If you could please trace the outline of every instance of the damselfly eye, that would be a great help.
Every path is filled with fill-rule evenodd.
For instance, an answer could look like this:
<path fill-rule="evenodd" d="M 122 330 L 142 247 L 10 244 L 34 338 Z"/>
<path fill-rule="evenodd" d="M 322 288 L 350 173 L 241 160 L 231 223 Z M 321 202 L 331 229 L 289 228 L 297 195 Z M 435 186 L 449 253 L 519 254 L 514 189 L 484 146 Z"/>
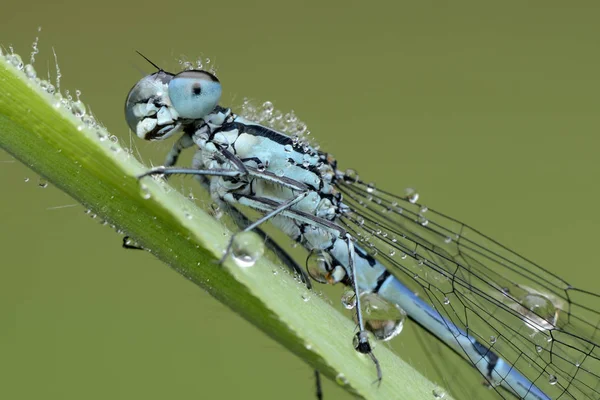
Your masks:
<path fill-rule="evenodd" d="M 174 107 L 177 111 L 180 117 L 188 119 L 199 119 L 203 118 L 211 112 L 217 105 L 220 99 L 221 93 L 221 84 L 215 76 L 205 71 L 197 70 L 182 71 L 174 77 L 169 84 L 168 91 L 169 97 Z"/>
<path fill-rule="evenodd" d="M 159 71 L 141 79 L 130 91 L 125 102 L 125 113 L 127 122 L 130 128 L 138 137 L 148 140 L 158 140 L 163 139 L 178 131 L 181 124 L 177 121 L 179 117 L 175 109 L 171 105 L 168 95 L 168 84 L 173 78 L 173 74 L 163 71 Z"/>

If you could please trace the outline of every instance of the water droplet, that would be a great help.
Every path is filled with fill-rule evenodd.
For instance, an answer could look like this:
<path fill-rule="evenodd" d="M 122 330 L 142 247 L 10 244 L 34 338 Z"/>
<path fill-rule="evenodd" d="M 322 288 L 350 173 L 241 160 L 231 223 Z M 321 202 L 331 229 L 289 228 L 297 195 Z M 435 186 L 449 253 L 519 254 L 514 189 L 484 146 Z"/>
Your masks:
<path fill-rule="evenodd" d="M 413 204 L 414 204 L 418 201 L 419 197 L 418 191 L 417 193 L 416 190 L 412 188 L 408 188 L 404 191 L 408 201 Z"/>
<path fill-rule="evenodd" d="M 290 153 L 293 151 L 293 146 L 288 144 L 284 146 L 284 150 L 285 152 Z"/>
<path fill-rule="evenodd" d="M 342 295 L 341 300 L 343 306 L 347 309 L 351 309 L 355 308 L 356 304 L 356 299 L 355 292 L 350 289 L 346 289 Z"/>
<path fill-rule="evenodd" d="M 264 241 L 259 235 L 254 232 L 248 231 L 250 232 L 241 232 L 236 234 L 233 238 L 231 249 L 231 254 L 233 259 L 237 265 L 244 268 L 253 266 L 256 262 L 264 253 Z"/>
<path fill-rule="evenodd" d="M 344 174 L 344 180 L 349 183 L 354 183 L 358 181 L 359 180 L 359 176 L 356 170 L 352 169 L 347 169 Z"/>
<path fill-rule="evenodd" d="M 273 112 L 274 108 L 274 107 L 272 103 L 273 102 L 268 101 L 264 102 L 262 106 L 264 111 L 269 114 Z"/>
<path fill-rule="evenodd" d="M 536 352 L 538 353 L 540 353 L 544 350 L 543 349 L 541 346 L 537 345 L 536 348 Z"/>
<path fill-rule="evenodd" d="M 86 111 L 85 106 L 79 99 L 71 104 L 71 110 L 73 114 L 77 117 L 81 118 L 85 115 Z"/>
<path fill-rule="evenodd" d="M 142 183 L 140 186 L 141 195 L 143 199 L 147 200 L 151 198 L 151 194 L 148 187 L 144 184 Z"/>
<path fill-rule="evenodd" d="M 308 302 L 310 299 L 310 295 L 307 293 L 302 293 L 301 297 L 304 302 Z"/>
<path fill-rule="evenodd" d="M 373 183 L 368 183 L 367 185 L 367 189 L 366 189 L 368 193 L 374 193 L 375 191 L 375 184 Z"/>
<path fill-rule="evenodd" d="M 450 299 L 447 297 L 446 296 L 443 300 L 443 304 L 445 305 L 449 305 L 450 303 Z"/>
<path fill-rule="evenodd" d="M 34 68 L 31 64 L 27 64 L 24 68 L 24 71 L 27 77 L 31 79 L 35 79 L 37 76 L 36 72 Z"/>
<path fill-rule="evenodd" d="M 452 238 L 448 237 L 447 236 L 444 240 L 445 243 L 448 244 L 452 242 Z"/>
<path fill-rule="evenodd" d="M 100 142 L 104 142 L 108 137 L 108 135 L 105 130 L 104 130 L 100 128 L 96 132 L 96 134 Z"/>
<path fill-rule="evenodd" d="M 48 186 L 48 182 L 43 178 L 39 178 L 38 182 L 38 186 L 41 188 L 47 188 Z"/>
<path fill-rule="evenodd" d="M 342 267 L 338 266 L 334 267 L 332 264 L 332 258 L 330 254 L 325 252 L 313 251 L 308 257 L 306 261 L 306 268 L 309 275 L 312 279 L 320 283 L 328 283 L 333 284 L 339 282 L 345 275 Z"/>
<path fill-rule="evenodd" d="M 266 168 L 265 164 L 261 162 L 257 164 L 257 170 L 260 172 L 264 172 Z"/>
<path fill-rule="evenodd" d="M 338 373 L 336 376 L 335 380 L 338 385 L 343 386 L 347 385 L 348 384 L 348 380 L 343 373 Z"/>
<path fill-rule="evenodd" d="M 26 183 L 30 181 L 30 179 L 31 178 L 27 177 L 24 179 L 24 183 L 25 181 Z"/>
<path fill-rule="evenodd" d="M 490 344 L 492 344 L 492 345 L 496 343 L 497 342 L 497 338 L 496 337 L 492 335 L 491 337 L 490 335 Z"/>
<path fill-rule="evenodd" d="M 432 393 L 435 399 L 442 399 L 444 398 L 446 394 L 445 391 L 440 388 L 436 388 L 434 389 L 433 389 Z"/>
<path fill-rule="evenodd" d="M 554 375 L 550 374 L 549 377 L 549 384 L 551 385 L 555 385 L 558 381 L 557 377 Z"/>
<path fill-rule="evenodd" d="M 23 68 L 23 62 L 21 58 L 18 54 L 13 53 L 6 56 L 6 59 L 15 67 L 20 70 L 24 69 Z"/>
<path fill-rule="evenodd" d="M 220 219 L 223 217 L 224 213 L 221 209 L 216 203 L 212 203 L 211 206 L 211 212 L 212 216 L 216 219 Z"/>
<path fill-rule="evenodd" d="M 524 323 L 530 328 L 536 331 L 540 331 L 552 329 L 555 327 L 558 316 L 558 310 L 550 300 L 545 296 L 539 293 L 530 293 L 525 296 L 521 302 L 523 319 Z"/>
<path fill-rule="evenodd" d="M 403 323 L 406 317 L 406 312 L 397 305 L 389 302 L 374 294 L 370 293 L 362 293 L 360 296 L 360 302 L 365 328 L 375 336 L 379 340 L 387 341 L 400 334 L 403 328 Z"/>
<path fill-rule="evenodd" d="M 83 124 L 84 123 L 87 127 L 92 128 L 94 128 L 96 125 L 97 124 L 94 117 L 90 115 L 87 114 L 82 117 Z"/>

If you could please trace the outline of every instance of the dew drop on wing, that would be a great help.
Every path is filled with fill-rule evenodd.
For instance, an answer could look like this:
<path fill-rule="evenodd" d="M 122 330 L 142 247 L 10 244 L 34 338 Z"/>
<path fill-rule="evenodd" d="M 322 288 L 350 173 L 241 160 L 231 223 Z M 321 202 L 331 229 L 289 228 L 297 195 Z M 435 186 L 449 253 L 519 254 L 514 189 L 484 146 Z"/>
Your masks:
<path fill-rule="evenodd" d="M 523 321 L 528 327 L 535 331 L 544 331 L 552 329 L 556 326 L 558 315 L 558 310 L 549 298 L 539 293 L 529 293 L 523 298 L 521 302 Z"/>
<path fill-rule="evenodd" d="M 410 203 L 415 204 L 419 199 L 419 195 L 417 191 L 415 189 L 411 188 L 408 188 L 404 190 L 407 199 Z"/>

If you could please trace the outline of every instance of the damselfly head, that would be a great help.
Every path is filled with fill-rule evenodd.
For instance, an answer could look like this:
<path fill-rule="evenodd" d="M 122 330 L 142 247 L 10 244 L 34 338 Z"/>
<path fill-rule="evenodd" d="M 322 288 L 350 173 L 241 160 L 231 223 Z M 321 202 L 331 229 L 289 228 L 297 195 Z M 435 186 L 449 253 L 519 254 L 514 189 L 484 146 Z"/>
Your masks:
<path fill-rule="evenodd" d="M 175 75 L 165 71 L 161 70 L 143 78 L 131 89 L 126 99 L 125 108 L 126 119 L 130 128 L 135 132 L 138 137 L 148 140 L 162 140 L 180 131 L 184 124 L 204 118 L 214 110 L 220 100 L 221 92 L 221 84 L 213 74 L 200 70 L 189 70 L 181 72 Z"/>
<path fill-rule="evenodd" d="M 130 128 L 138 137 L 148 140 L 161 140 L 166 138 L 179 131 L 182 125 L 179 120 L 179 115 L 171 103 L 169 96 L 169 83 L 174 79 L 174 75 L 164 71 L 160 70 L 143 78 L 130 90 L 125 103 L 125 113 L 127 122 Z"/>

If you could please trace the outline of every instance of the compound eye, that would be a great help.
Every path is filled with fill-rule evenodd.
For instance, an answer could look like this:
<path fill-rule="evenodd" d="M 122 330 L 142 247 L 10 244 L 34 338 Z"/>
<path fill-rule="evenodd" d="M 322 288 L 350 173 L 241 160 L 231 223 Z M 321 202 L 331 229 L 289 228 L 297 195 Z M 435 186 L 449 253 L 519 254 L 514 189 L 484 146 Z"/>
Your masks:
<path fill-rule="evenodd" d="M 190 119 L 201 119 L 207 116 L 217 105 L 220 99 L 221 93 L 221 84 L 215 76 L 205 71 L 199 70 L 190 70 L 179 73 L 170 81 L 168 89 L 169 97 L 173 106 L 181 118 Z"/>

